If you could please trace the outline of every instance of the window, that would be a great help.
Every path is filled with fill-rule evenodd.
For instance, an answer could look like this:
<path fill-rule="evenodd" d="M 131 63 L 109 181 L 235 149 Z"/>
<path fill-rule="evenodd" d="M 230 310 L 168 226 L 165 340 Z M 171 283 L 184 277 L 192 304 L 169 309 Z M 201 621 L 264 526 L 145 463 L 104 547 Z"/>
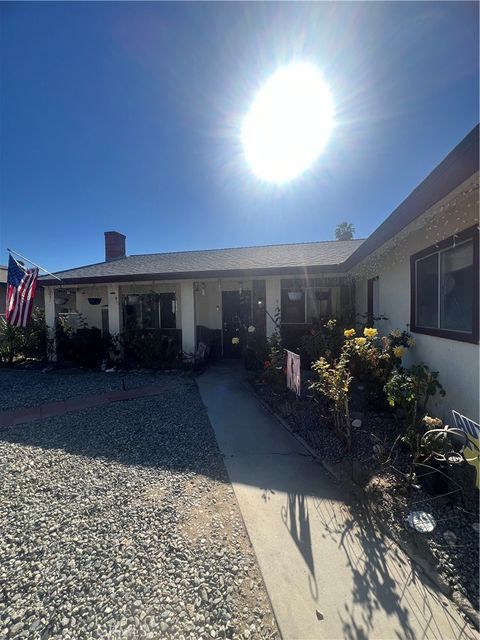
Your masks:
<path fill-rule="evenodd" d="M 133 294 L 129 294 L 124 297 L 124 324 L 144 329 L 176 329 L 176 301 L 175 293 L 170 293 Z"/>
<path fill-rule="evenodd" d="M 471 228 L 413 256 L 411 260 L 412 284 L 411 324 L 412 331 L 472 342 L 478 342 L 478 229 Z"/>
<path fill-rule="evenodd" d="M 145 329 L 155 329 L 159 328 L 159 296 L 156 294 L 148 294 L 142 296 L 142 327 Z"/>
<path fill-rule="evenodd" d="M 303 289 L 298 288 L 290 290 L 282 289 L 281 294 L 281 318 L 283 323 L 305 323 L 305 293 Z"/>
<path fill-rule="evenodd" d="M 332 287 L 322 287 L 313 280 L 307 283 L 303 280 L 286 280 L 282 280 L 281 299 L 281 319 L 283 324 L 309 324 L 317 322 L 332 315 Z"/>

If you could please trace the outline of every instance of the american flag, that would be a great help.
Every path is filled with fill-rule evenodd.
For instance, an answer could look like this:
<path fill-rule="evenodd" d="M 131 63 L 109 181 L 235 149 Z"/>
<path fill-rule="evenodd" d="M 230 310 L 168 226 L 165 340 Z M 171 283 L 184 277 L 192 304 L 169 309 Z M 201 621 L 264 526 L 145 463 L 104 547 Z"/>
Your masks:
<path fill-rule="evenodd" d="M 11 325 L 19 327 L 26 327 L 32 311 L 35 293 L 38 274 L 38 269 L 24 269 L 10 254 L 8 268 L 6 300 L 6 320 Z"/>

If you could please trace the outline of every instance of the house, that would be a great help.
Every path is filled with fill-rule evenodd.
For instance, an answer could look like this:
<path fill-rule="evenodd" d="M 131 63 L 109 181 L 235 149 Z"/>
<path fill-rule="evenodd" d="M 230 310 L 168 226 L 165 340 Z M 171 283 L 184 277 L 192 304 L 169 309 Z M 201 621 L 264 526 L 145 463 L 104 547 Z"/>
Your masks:
<path fill-rule="evenodd" d="M 46 321 L 51 329 L 58 314 L 81 314 L 88 324 L 117 335 L 130 322 L 149 331 L 158 331 L 180 341 L 184 352 L 193 352 L 199 340 L 208 341 L 218 354 L 228 358 L 241 352 L 231 341 L 236 336 L 243 342 L 249 324 L 269 336 L 275 328 L 276 310 L 280 309 L 282 333 L 286 344 L 295 343 L 318 318 L 356 313 L 388 319 L 377 321 L 380 331 L 408 328 L 418 343 L 409 357 L 424 361 L 434 370 L 438 370 L 448 396 L 435 409 L 446 415 L 452 407 L 478 421 L 479 359 L 478 334 L 478 226 L 479 130 L 478 125 L 366 240 L 336 241 L 126 256 L 126 237 L 115 231 L 105 232 L 105 260 L 99 263 L 59 272 L 62 284 L 47 276 L 40 279 L 45 291 Z"/>

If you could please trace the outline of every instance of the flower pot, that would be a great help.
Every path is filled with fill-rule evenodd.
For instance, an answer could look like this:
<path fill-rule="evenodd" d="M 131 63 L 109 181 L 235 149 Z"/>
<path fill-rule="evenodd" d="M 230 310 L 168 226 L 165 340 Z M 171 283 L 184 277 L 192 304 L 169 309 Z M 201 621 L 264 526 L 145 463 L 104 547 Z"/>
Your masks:
<path fill-rule="evenodd" d="M 289 291 L 288 293 L 288 297 L 290 301 L 297 301 L 301 300 L 303 294 L 302 291 Z"/>
<path fill-rule="evenodd" d="M 103 298 L 91 297 L 87 299 L 90 305 L 96 306 L 100 304 L 102 299 Z"/>
<path fill-rule="evenodd" d="M 430 495 L 435 496 L 441 495 L 448 492 L 448 485 L 447 466 L 444 464 L 431 459 L 429 462 L 424 463 L 420 461 L 415 470 L 418 481 L 423 490 Z M 429 466 L 423 466 L 423 464 L 427 465 Z"/>

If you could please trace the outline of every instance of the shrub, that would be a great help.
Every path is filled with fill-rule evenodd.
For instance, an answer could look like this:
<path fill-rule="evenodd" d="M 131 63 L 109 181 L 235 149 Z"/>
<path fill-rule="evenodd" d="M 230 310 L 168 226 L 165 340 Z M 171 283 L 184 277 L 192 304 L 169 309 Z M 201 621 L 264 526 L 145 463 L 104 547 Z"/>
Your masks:
<path fill-rule="evenodd" d="M 343 349 L 339 359 L 331 365 L 323 356 L 311 366 L 318 375 L 318 381 L 313 382 L 310 386 L 311 389 L 325 397 L 329 403 L 334 422 L 335 429 L 337 433 L 344 441 L 349 450 L 351 446 L 351 426 L 349 410 L 349 397 L 350 385 L 353 378 L 349 370 L 349 354 L 347 349 Z"/>
<path fill-rule="evenodd" d="M 301 343 L 301 349 L 311 363 L 316 361 L 323 357 L 332 360 L 337 359 L 340 355 L 343 344 L 343 330 L 341 325 L 337 319 L 331 318 L 325 324 L 312 328 L 308 334 L 302 336 Z"/>
<path fill-rule="evenodd" d="M 416 441 L 416 427 L 426 414 L 429 399 L 438 393 L 443 397 L 447 394 L 438 379 L 439 373 L 432 371 L 423 362 L 406 369 L 402 368 L 394 369 L 385 387 L 385 392 L 390 406 L 396 408 L 405 427 L 404 441 L 413 447 Z"/>
<path fill-rule="evenodd" d="M 177 342 L 169 336 L 162 334 L 158 331 L 153 331 L 140 329 L 135 324 L 130 324 L 120 336 L 118 341 L 124 350 L 124 359 L 128 364 L 135 365 L 147 368 L 174 368 L 179 361 L 180 348 Z"/>
<path fill-rule="evenodd" d="M 268 356 L 268 345 L 265 336 L 258 332 L 254 326 L 250 325 L 247 330 L 247 337 L 246 346 L 243 352 L 244 363 L 247 370 L 254 371 L 261 369 Z"/>
<path fill-rule="evenodd" d="M 34 308 L 27 327 L 15 327 L 8 324 L 3 320 L 0 325 L 0 362 L 8 364 L 12 364 L 17 359 L 21 359 L 30 358 L 39 360 L 43 360 L 46 356 L 48 342 L 44 311 L 38 308 Z"/>
<path fill-rule="evenodd" d="M 104 360 L 107 360 L 114 349 L 113 341 L 108 337 L 103 337 L 100 329 L 93 327 L 89 327 L 85 321 L 80 317 L 78 329 L 74 330 L 67 321 L 60 317 L 57 322 L 56 332 L 57 350 L 57 355 L 60 360 L 73 363 L 81 367 L 90 368 L 95 368 L 100 366 Z"/>

